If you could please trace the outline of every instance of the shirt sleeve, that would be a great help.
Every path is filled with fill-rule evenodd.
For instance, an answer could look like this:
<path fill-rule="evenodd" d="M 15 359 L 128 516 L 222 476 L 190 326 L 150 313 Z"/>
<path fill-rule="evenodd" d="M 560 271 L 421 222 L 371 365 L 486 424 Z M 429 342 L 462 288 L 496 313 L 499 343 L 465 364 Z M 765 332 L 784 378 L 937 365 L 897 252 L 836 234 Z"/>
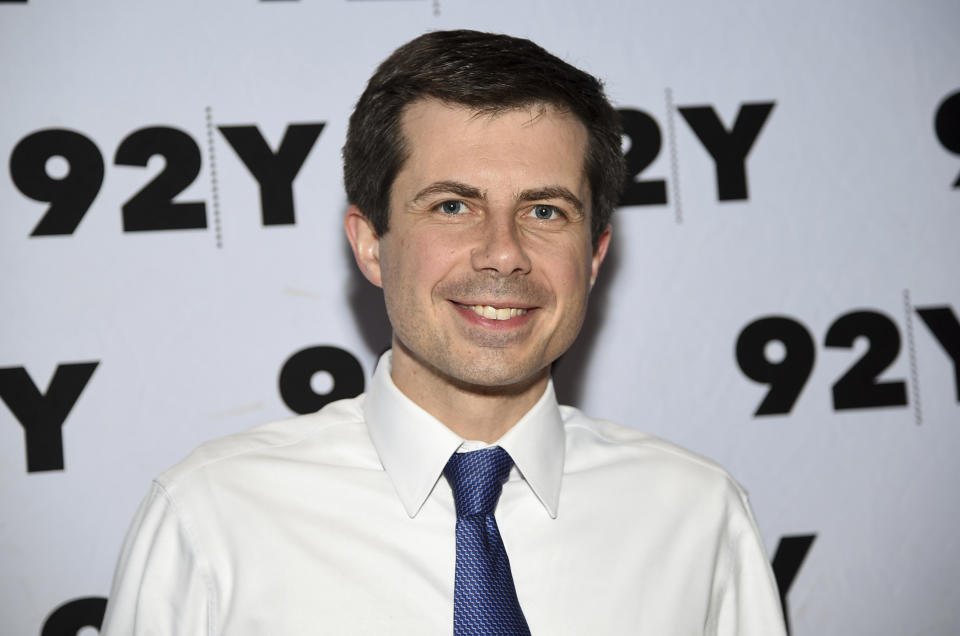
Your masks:
<path fill-rule="evenodd" d="M 725 555 L 719 564 L 705 633 L 718 636 L 786 636 L 786 630 L 776 584 L 768 558 L 745 492 L 736 486 L 737 493 L 731 504 Z"/>
<path fill-rule="evenodd" d="M 205 563 L 198 555 L 188 528 L 180 517 L 173 501 L 163 486 L 155 482 L 137 512 L 124 544 L 114 578 L 101 631 L 101 636 L 200 636 L 213 634 L 211 605 L 210 581 Z"/>

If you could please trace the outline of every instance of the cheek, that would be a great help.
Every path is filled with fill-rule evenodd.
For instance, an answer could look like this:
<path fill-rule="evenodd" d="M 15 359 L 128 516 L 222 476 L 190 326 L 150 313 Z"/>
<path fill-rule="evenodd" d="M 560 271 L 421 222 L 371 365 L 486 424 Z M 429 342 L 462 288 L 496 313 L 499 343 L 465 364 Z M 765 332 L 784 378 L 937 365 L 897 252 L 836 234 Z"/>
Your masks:
<path fill-rule="evenodd" d="M 382 265 L 384 272 L 385 288 L 392 289 L 403 295 L 429 293 L 440 282 L 450 270 L 455 262 L 457 252 L 454 246 L 446 244 L 442 236 L 427 235 L 414 237 L 399 237 L 395 242 L 390 244 L 386 251 L 381 251 Z"/>
<path fill-rule="evenodd" d="M 553 283 L 558 294 L 566 296 L 568 302 L 579 302 L 586 294 L 589 284 L 592 263 L 589 254 L 577 249 L 557 252 L 548 265 Z"/>

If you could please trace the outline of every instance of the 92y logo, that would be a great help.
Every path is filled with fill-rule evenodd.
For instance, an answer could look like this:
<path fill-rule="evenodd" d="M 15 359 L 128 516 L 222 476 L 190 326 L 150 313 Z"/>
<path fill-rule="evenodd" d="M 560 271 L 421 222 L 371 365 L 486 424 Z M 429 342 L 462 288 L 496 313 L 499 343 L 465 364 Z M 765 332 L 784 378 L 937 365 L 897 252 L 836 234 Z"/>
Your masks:
<path fill-rule="evenodd" d="M 943 147 L 952 153 L 960 155 L 960 89 L 945 98 L 938 107 L 935 115 L 934 126 L 936 135 Z M 951 186 L 955 188 L 960 188 L 960 174 Z"/>
<path fill-rule="evenodd" d="M 26 197 L 50 204 L 29 236 L 72 235 L 102 188 L 105 174 L 104 156 L 93 140 L 79 132 L 66 129 L 45 129 L 31 133 L 18 142 L 10 156 L 10 173 L 14 184 Z M 202 201 L 174 202 L 175 198 L 196 180 L 202 166 L 202 153 L 196 141 L 184 131 L 166 125 L 137 129 L 121 141 L 114 156 L 116 166 L 146 167 L 151 157 L 160 156 L 166 162 L 161 172 L 122 205 L 122 228 L 124 232 L 199 229 L 208 227 L 206 203 Z M 324 123 L 289 124 L 277 151 L 272 151 L 256 125 L 217 127 L 259 185 L 263 225 L 295 224 L 292 184 L 324 127 Z M 56 156 L 67 163 L 67 174 L 59 177 L 50 174 L 49 161 Z"/>
<path fill-rule="evenodd" d="M 712 105 L 680 106 L 676 109 L 714 161 L 716 178 L 717 201 L 748 200 L 748 187 L 746 160 L 776 102 L 741 103 L 734 122 L 729 129 L 724 124 Z M 664 204 L 668 202 L 666 179 L 639 179 L 642 172 L 654 162 L 663 147 L 663 136 L 656 120 L 645 112 L 633 109 L 619 109 L 624 135 L 630 139 L 630 145 L 625 155 L 628 171 L 625 187 L 619 205 L 623 206 Z"/>
<path fill-rule="evenodd" d="M 786 316 L 766 316 L 753 321 L 742 329 L 736 343 L 736 358 L 741 371 L 753 381 L 769 385 L 769 390 L 754 413 L 755 416 L 788 414 L 793 408 L 813 370 L 815 358 L 815 344 L 808 328 L 796 319 Z M 852 348 L 859 337 L 868 341 L 867 351 L 832 385 L 833 408 L 839 410 L 904 406 L 908 404 L 906 381 L 902 380 L 878 381 L 879 376 L 898 358 L 901 347 L 900 330 L 890 317 L 877 311 L 861 310 L 842 315 L 829 326 L 824 339 L 824 346 L 830 348 Z M 960 324 L 950 306 L 915 307 L 914 309 L 953 364 L 956 398 L 960 403 Z M 767 347 L 771 342 L 780 342 L 785 354 L 777 360 L 769 359 Z"/>

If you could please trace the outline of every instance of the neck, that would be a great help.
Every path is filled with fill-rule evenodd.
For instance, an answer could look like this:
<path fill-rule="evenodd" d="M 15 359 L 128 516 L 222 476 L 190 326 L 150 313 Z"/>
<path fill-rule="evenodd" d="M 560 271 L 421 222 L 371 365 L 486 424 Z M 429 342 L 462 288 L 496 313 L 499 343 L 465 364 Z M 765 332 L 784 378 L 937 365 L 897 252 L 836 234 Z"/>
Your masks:
<path fill-rule="evenodd" d="M 542 396 L 549 379 L 549 367 L 518 383 L 505 386 L 485 386 L 463 383 L 418 360 L 395 339 L 393 343 L 393 360 L 391 376 L 397 388 L 409 398 L 462 438 L 492 443 L 498 440 L 523 417 Z"/>

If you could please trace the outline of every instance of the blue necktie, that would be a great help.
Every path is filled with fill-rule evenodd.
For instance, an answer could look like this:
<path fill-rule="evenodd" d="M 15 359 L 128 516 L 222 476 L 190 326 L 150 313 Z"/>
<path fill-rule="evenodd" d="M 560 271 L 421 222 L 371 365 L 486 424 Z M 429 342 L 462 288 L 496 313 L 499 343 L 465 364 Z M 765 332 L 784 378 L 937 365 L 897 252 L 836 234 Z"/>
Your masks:
<path fill-rule="evenodd" d="M 493 513 L 504 483 L 514 462 L 507 452 L 499 447 L 489 447 L 481 450 L 464 453 L 454 453 L 446 465 L 444 472 L 453 490 L 457 513 L 456 536 L 456 561 L 454 603 L 454 636 L 529 636 L 530 632 L 518 602 L 508 559 Z"/>

